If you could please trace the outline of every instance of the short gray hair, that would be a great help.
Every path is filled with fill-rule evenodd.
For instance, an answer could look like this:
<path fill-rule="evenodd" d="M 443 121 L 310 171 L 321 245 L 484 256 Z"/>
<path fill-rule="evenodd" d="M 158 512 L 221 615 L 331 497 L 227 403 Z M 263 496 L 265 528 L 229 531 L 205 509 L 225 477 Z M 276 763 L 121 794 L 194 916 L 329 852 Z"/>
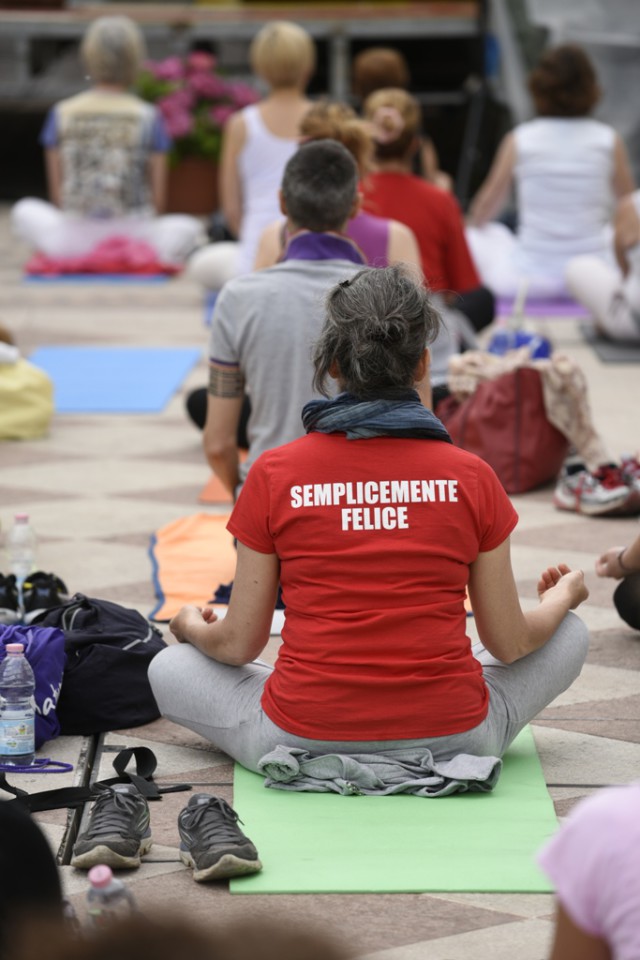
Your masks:
<path fill-rule="evenodd" d="M 106 16 L 95 19 L 85 33 L 81 46 L 81 56 L 91 78 L 95 83 L 106 83 L 129 87 L 134 83 L 146 54 L 144 38 L 136 24 L 127 16 Z"/>
<path fill-rule="evenodd" d="M 385 268 L 369 268 L 340 283 L 331 290 L 326 300 L 326 318 L 321 335 L 315 346 L 313 360 L 315 369 L 314 386 L 317 392 L 328 395 L 326 383 L 332 367 L 337 364 L 341 385 L 348 392 L 362 399 L 397 397 L 413 386 L 416 369 L 426 346 L 437 337 L 441 320 L 428 292 L 422 284 L 414 280 L 405 267 L 395 265 Z"/>
<path fill-rule="evenodd" d="M 286 205 L 288 217 L 296 227 L 316 232 L 337 231 L 343 228 L 350 215 L 357 193 L 359 175 L 356 164 L 351 154 L 342 144 L 329 138 L 303 144 L 290 159 L 285 168 L 282 183 L 282 192 Z"/>

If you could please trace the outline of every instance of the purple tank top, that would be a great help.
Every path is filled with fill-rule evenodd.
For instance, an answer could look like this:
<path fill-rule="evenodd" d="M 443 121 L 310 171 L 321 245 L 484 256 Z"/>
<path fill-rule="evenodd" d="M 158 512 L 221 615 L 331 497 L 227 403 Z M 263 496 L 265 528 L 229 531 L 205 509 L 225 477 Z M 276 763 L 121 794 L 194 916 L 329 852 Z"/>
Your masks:
<path fill-rule="evenodd" d="M 390 225 L 390 221 L 385 218 L 372 215 L 361 211 L 356 217 L 349 221 L 346 231 L 347 236 L 356 243 L 362 252 L 368 265 L 375 267 L 385 267 L 389 265 L 388 252 Z"/>

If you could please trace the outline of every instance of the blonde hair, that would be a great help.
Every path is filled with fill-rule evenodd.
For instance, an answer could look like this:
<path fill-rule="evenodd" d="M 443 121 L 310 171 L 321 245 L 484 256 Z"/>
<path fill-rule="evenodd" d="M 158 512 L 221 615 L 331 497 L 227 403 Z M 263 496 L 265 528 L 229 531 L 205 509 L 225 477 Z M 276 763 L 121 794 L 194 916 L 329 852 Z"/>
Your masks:
<path fill-rule="evenodd" d="M 128 87 L 133 84 L 146 54 L 144 38 L 137 26 L 131 19 L 125 16 L 106 16 L 95 19 L 86 32 L 81 45 L 81 56 L 91 78 L 95 83 L 107 83 Z"/>
<path fill-rule="evenodd" d="M 368 97 L 364 104 L 364 115 L 371 125 L 376 159 L 386 159 L 405 158 L 419 133 L 421 122 L 421 111 L 418 101 L 406 91 L 398 88 L 386 88 L 375 92 Z"/>
<path fill-rule="evenodd" d="M 327 139 L 336 140 L 345 146 L 355 159 L 361 178 L 368 171 L 372 158 L 373 144 L 368 125 L 358 117 L 354 110 L 346 104 L 339 102 L 320 101 L 313 104 L 305 114 L 300 124 L 300 134 L 304 141 Z"/>
<path fill-rule="evenodd" d="M 315 69 L 316 59 L 315 45 L 310 35 L 302 28 L 294 23 L 286 21 L 275 21 L 262 28 L 251 43 L 249 54 L 252 70 L 274 88 L 293 87 L 304 87 Z"/>

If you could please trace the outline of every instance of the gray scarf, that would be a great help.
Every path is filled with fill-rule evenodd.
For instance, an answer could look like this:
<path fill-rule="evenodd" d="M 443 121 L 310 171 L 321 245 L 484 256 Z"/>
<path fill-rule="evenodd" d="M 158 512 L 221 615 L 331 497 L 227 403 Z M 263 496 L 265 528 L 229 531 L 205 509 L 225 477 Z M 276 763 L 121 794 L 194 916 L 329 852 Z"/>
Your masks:
<path fill-rule="evenodd" d="M 345 433 L 348 439 L 364 439 L 382 436 L 431 439 L 452 442 L 445 428 L 435 415 L 423 405 L 417 392 L 413 390 L 408 390 L 396 399 L 362 400 L 348 393 L 343 393 L 332 399 L 310 401 L 303 407 L 302 420 L 306 432 Z"/>

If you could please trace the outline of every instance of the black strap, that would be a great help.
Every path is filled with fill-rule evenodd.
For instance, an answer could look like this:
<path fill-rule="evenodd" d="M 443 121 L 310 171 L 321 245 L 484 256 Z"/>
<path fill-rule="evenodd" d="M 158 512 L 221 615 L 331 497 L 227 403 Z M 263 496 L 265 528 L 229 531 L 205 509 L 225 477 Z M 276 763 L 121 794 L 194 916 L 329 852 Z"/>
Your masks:
<path fill-rule="evenodd" d="M 157 766 L 157 759 L 152 750 L 146 747 L 135 747 L 122 749 L 115 757 L 112 764 L 118 776 L 100 781 L 96 781 L 88 786 L 73 786 L 38 792 L 32 794 L 8 783 L 5 773 L 0 772 L 0 788 L 14 795 L 14 799 L 6 802 L 19 804 L 25 807 L 31 812 L 38 812 L 61 808 L 74 808 L 95 799 L 99 795 L 101 786 L 111 786 L 118 783 L 133 783 L 141 794 L 148 800 L 162 800 L 161 794 L 191 790 L 191 785 L 183 783 L 160 788 L 152 778 Z M 126 769 L 132 759 L 135 759 L 135 772 L 131 772 Z"/>
<path fill-rule="evenodd" d="M 67 807 L 75 808 L 95 798 L 97 792 L 88 787 L 80 787 L 74 786 L 54 789 L 31 794 L 8 783 L 5 773 L 0 773 L 0 789 L 14 795 L 14 800 L 5 802 L 18 804 L 33 813 Z"/>

